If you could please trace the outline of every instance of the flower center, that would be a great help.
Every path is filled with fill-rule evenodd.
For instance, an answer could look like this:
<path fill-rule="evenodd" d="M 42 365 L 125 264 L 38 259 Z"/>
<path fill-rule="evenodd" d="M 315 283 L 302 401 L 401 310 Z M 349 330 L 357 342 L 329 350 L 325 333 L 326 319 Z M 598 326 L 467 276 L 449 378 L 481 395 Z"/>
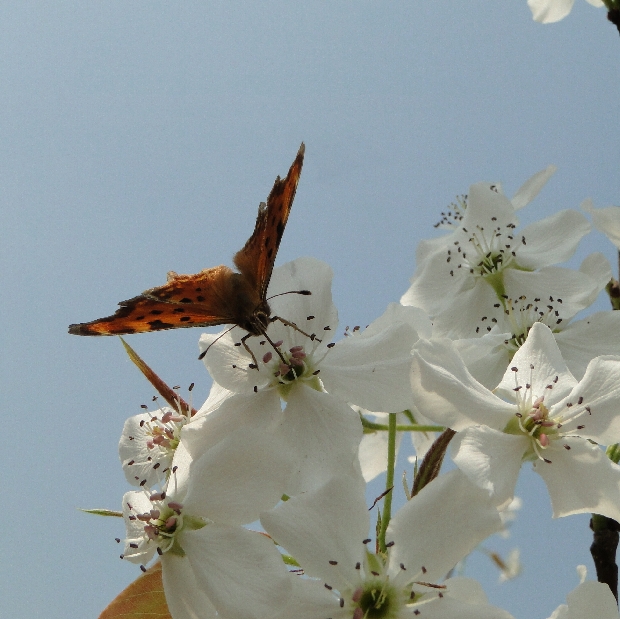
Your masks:
<path fill-rule="evenodd" d="M 372 579 L 366 582 L 352 594 L 352 599 L 353 619 L 388 619 L 398 616 L 398 611 L 402 603 L 401 597 L 395 589 L 391 586 L 387 580 Z"/>
<path fill-rule="evenodd" d="M 272 377 L 271 385 L 277 388 L 281 397 L 285 400 L 293 386 L 299 381 L 303 381 L 309 386 L 321 391 L 321 382 L 318 377 L 319 371 L 314 369 L 312 354 L 308 355 L 302 345 L 293 346 L 287 351 L 282 350 L 282 341 L 274 343 L 278 354 L 274 355 L 270 350 L 261 358 Z"/>

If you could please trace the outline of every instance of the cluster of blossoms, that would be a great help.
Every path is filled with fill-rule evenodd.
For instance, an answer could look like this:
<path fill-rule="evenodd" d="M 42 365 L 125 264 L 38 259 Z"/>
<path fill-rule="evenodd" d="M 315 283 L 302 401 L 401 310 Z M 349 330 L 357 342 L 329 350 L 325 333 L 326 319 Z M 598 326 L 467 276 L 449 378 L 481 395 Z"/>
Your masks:
<path fill-rule="evenodd" d="M 160 561 L 167 605 L 174 619 L 284 619 L 511 618 L 507 612 L 490 605 L 475 580 L 449 576 L 457 564 L 489 536 L 504 529 L 521 464 L 529 460 L 548 486 L 555 517 L 590 511 L 620 521 L 620 469 L 600 448 L 620 441 L 620 312 L 604 311 L 576 321 L 574 316 L 591 305 L 611 279 L 611 268 L 601 253 L 588 256 L 577 270 L 554 266 L 568 260 L 591 227 L 583 213 L 569 209 L 520 230 L 516 213 L 533 199 L 555 169 L 551 167 L 532 177 L 510 201 L 498 185 L 479 183 L 441 221 L 447 234 L 420 244 L 410 289 L 366 329 L 346 329 L 344 338 L 334 342 L 339 320 L 331 298 L 331 269 L 315 259 L 302 258 L 275 269 L 268 290 L 273 313 L 287 319 L 270 323 L 266 337 L 251 337 L 241 346 L 241 328 L 200 337 L 201 356 L 214 382 L 208 400 L 193 416 L 188 407 L 165 408 L 128 419 L 120 443 L 120 455 L 128 482 L 138 488 L 122 498 L 126 535 L 123 558 L 146 567 L 156 556 Z M 397 512 L 391 515 L 395 453 L 400 433 L 411 430 L 418 460 L 437 449 L 434 430 L 451 429 L 451 456 L 457 468 L 417 485 L 423 466 Z M 618 617 L 610 609 L 608 587 L 584 581 L 553 617 Z M 387 468 L 388 480 L 381 517 L 372 527 L 365 483 Z M 595 209 L 587 203 L 583 208 L 617 245 L 620 238 L 620 210 Z M 311 295 L 283 294 L 308 289 Z"/>

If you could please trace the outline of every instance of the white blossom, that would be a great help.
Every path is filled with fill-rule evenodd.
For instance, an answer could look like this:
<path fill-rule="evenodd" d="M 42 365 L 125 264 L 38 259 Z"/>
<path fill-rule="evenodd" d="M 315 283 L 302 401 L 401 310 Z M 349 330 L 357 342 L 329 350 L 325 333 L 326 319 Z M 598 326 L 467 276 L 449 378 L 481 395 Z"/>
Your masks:
<path fill-rule="evenodd" d="M 395 514 L 387 530 L 388 549 L 386 555 L 375 554 L 368 534 L 370 522 L 364 495 L 364 485 L 352 475 L 333 478 L 317 490 L 297 497 L 262 515 L 261 522 L 274 539 L 296 558 L 307 575 L 318 580 L 329 592 L 332 601 L 317 587 L 317 606 L 304 603 L 300 608 L 289 607 L 290 615 L 300 619 L 361 619 L 370 615 L 402 619 L 418 615 L 429 618 L 456 619 L 508 619 L 510 614 L 488 604 L 479 586 L 474 580 L 457 578 L 439 582 L 453 567 L 481 541 L 501 527 L 501 521 L 487 494 L 472 484 L 458 471 L 453 471 L 434 480 Z"/>
<path fill-rule="evenodd" d="M 528 0 L 528 5 L 532 11 L 533 19 L 541 23 L 553 23 L 559 21 L 568 15 L 571 11 L 575 0 Z M 587 0 L 588 3 L 599 8 L 604 6 L 603 0 Z"/>
<path fill-rule="evenodd" d="M 529 459 L 547 484 L 555 517 L 590 511 L 620 520 L 620 467 L 609 460 L 599 446 L 613 444 L 620 439 L 620 356 L 600 356 L 591 361 L 581 381 L 575 379 L 566 366 L 551 332 L 545 325 L 537 323 L 532 328 L 526 342 L 516 354 L 501 383 L 492 393 L 471 376 L 452 343 L 448 340 L 423 342 L 415 352 L 412 379 L 416 400 L 430 418 L 457 431 L 457 436 L 453 440 L 453 460 L 470 478 L 493 494 L 500 506 L 511 500 L 522 462 Z"/>

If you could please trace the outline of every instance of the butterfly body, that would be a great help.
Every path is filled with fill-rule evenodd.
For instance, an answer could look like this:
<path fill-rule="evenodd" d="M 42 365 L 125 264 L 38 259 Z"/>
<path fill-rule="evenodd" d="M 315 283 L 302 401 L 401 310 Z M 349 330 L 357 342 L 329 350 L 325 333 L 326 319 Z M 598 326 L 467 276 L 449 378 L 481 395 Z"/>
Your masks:
<path fill-rule="evenodd" d="M 69 333 L 77 335 L 118 335 L 180 328 L 213 326 L 225 324 L 237 325 L 252 335 L 264 334 L 271 320 L 271 310 L 266 298 L 268 286 L 279 246 L 292 204 L 302 167 L 305 148 L 303 142 L 285 179 L 277 178 L 266 202 L 260 204 L 254 231 L 242 249 L 232 259 L 239 273 L 224 265 L 209 268 L 192 275 L 180 275 L 170 271 L 167 284 L 147 290 L 140 295 L 121 302 L 115 314 L 89 322 L 70 325 Z"/>

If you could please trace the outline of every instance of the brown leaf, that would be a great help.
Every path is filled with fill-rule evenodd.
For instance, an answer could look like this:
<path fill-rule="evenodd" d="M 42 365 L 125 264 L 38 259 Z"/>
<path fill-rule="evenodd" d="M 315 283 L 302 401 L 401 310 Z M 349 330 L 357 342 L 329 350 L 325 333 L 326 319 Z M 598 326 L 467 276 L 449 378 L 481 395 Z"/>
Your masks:
<path fill-rule="evenodd" d="M 167 606 L 165 598 L 161 573 L 161 563 L 158 562 L 132 583 L 115 598 L 100 615 L 98 619 L 172 619 Z"/>

